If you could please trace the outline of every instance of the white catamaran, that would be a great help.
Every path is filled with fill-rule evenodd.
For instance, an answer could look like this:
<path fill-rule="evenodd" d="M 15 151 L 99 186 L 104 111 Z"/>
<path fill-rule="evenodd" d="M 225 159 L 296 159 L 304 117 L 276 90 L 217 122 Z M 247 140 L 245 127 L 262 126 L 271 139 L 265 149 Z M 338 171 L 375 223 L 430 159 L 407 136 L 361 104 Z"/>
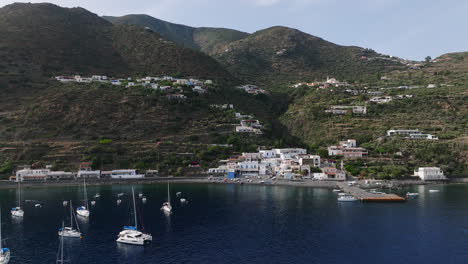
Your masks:
<path fill-rule="evenodd" d="M 0 211 L 0 264 L 5 264 L 9 263 L 10 257 L 10 250 L 7 248 L 3 248 L 2 244 L 2 238 L 1 213 L 1 209 Z"/>
<path fill-rule="evenodd" d="M 70 227 L 63 227 L 58 231 L 58 235 L 64 237 L 77 238 L 81 238 L 81 234 L 77 220 L 73 212 L 73 209 L 72 202 L 70 199 Z M 73 229 L 73 224 L 75 221 L 76 229 Z"/>
<path fill-rule="evenodd" d="M 20 182 L 22 181 L 18 181 L 18 187 L 17 191 L 18 195 L 18 206 L 11 209 L 11 212 L 12 216 L 18 217 L 22 217 L 24 216 L 24 212 L 21 208 L 21 187 Z"/>
<path fill-rule="evenodd" d="M 120 243 L 136 245 L 144 245 L 151 242 L 152 240 L 152 235 L 138 231 L 137 213 L 136 210 L 135 196 L 133 186 L 132 189 L 133 206 L 134 210 L 134 220 L 135 226 L 125 226 L 123 227 L 123 231 L 120 232 L 116 241 Z"/>
<path fill-rule="evenodd" d="M 163 210 L 164 213 L 169 214 L 172 212 L 172 207 L 170 201 L 170 195 L 169 182 L 167 185 L 167 202 L 164 202 L 162 207 L 161 210 Z"/>
<path fill-rule="evenodd" d="M 85 205 L 83 206 L 78 207 L 76 210 L 77 215 L 84 217 L 86 217 L 86 218 L 90 216 L 90 212 L 88 208 L 89 208 L 88 201 L 86 186 L 86 182 L 84 180 L 84 197 Z"/>

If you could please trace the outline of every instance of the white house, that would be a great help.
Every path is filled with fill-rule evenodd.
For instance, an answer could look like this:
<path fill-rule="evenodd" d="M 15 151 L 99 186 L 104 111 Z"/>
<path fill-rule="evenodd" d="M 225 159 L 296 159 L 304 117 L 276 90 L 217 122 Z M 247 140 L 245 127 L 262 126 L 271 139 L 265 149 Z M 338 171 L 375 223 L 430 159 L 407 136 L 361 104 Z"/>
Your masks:
<path fill-rule="evenodd" d="M 131 169 L 127 169 L 129 170 L 112 170 L 111 174 L 111 178 L 116 179 L 135 179 L 144 178 L 144 176 L 143 174 L 139 174 L 138 175 L 137 170 Z"/>
<path fill-rule="evenodd" d="M 414 176 L 419 178 L 424 181 L 429 180 L 443 180 L 447 179 L 439 167 L 420 167 L 418 170 L 414 171 Z"/>
<path fill-rule="evenodd" d="M 22 169 L 24 170 L 20 170 L 16 171 L 16 178 L 15 178 L 17 182 L 19 181 L 38 180 L 47 180 L 48 174 L 49 172 L 50 174 L 50 169 Z"/>

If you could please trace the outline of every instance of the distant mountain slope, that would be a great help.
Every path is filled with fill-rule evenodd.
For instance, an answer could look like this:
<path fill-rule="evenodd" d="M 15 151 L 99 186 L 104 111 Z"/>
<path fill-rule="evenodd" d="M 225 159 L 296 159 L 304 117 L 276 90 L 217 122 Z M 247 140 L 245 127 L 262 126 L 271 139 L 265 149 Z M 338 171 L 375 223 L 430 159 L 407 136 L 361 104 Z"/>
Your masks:
<path fill-rule="evenodd" d="M 368 49 L 350 46 L 340 46 L 292 28 L 282 27 L 272 27 L 255 33 L 246 38 L 230 43 L 219 48 L 212 55 L 231 72 L 238 77 L 253 81 L 258 80 L 271 83 L 274 81 L 279 82 L 284 82 L 288 80 L 299 80 L 319 78 L 323 78 L 327 75 L 340 78 L 358 78 L 363 75 L 376 73 L 403 66 L 399 60 L 380 54 Z"/>
<path fill-rule="evenodd" d="M 205 27 L 197 28 L 168 22 L 146 15 L 127 15 L 120 17 L 104 16 L 103 18 L 113 23 L 118 25 L 122 24 L 135 25 L 142 27 L 147 27 L 160 34 L 164 37 L 175 42 L 190 48 L 199 50 L 204 52 L 210 54 L 220 46 L 242 39 L 248 36 L 248 33 L 230 29 Z"/>
<path fill-rule="evenodd" d="M 117 26 L 82 8 L 63 8 L 50 4 L 23 4 L 17 3 L 0 8 L 0 69 L 3 75 L 42 75 L 63 74 L 105 74 L 109 75 L 146 74 L 177 74 L 200 77 L 221 78 L 230 78 L 229 74 L 214 60 L 208 56 L 194 50 L 182 47 L 164 39 L 157 33 L 131 26 Z"/>

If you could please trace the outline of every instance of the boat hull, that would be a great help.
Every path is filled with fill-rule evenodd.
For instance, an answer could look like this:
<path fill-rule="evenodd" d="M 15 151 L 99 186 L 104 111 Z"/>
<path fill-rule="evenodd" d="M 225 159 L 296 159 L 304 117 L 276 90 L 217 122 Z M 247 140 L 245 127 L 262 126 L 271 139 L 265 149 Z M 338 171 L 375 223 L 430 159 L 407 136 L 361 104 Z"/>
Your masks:
<path fill-rule="evenodd" d="M 60 236 L 71 238 L 81 238 L 81 233 L 75 230 L 71 231 L 59 231 L 58 234 Z"/>
<path fill-rule="evenodd" d="M 19 217 L 23 217 L 24 215 L 24 211 L 20 210 L 12 210 L 11 212 L 12 216 Z"/>
<path fill-rule="evenodd" d="M 0 258 L 0 264 L 5 264 L 9 263 L 10 259 L 10 251 L 8 251 L 4 253 L 1 253 Z"/>
<path fill-rule="evenodd" d="M 78 216 L 85 217 L 87 218 L 88 216 L 89 218 L 90 212 L 87 210 L 77 210 L 76 212 Z"/>

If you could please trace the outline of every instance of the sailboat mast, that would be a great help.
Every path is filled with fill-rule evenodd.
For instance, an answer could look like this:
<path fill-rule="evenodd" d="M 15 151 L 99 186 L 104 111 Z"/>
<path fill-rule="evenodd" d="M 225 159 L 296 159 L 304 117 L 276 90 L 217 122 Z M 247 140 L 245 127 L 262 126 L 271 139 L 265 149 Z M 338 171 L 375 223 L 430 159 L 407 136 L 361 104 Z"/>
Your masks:
<path fill-rule="evenodd" d="M 1 213 L 1 208 L 0 210 L 0 252 L 2 249 L 2 228 Z"/>
<path fill-rule="evenodd" d="M 134 191 L 134 187 L 132 187 L 132 194 L 133 202 L 134 212 L 135 228 L 138 229 L 137 224 L 137 220 L 136 207 L 135 196 Z"/>
<path fill-rule="evenodd" d="M 20 186 L 21 182 L 22 181 L 18 181 L 18 206 L 20 209 L 21 205 L 21 184 Z"/>
<path fill-rule="evenodd" d="M 84 182 L 84 194 L 86 209 L 87 209 L 89 208 L 88 203 L 87 192 L 85 179 Z"/>
<path fill-rule="evenodd" d="M 70 228 L 73 229 L 73 211 L 72 202 L 70 199 Z"/>
<path fill-rule="evenodd" d="M 168 181 L 167 188 L 168 202 L 170 205 L 170 194 L 169 187 L 169 183 Z"/>
<path fill-rule="evenodd" d="M 57 262 L 62 263 L 64 263 L 64 247 L 63 249 L 64 242 L 63 244 L 64 240 L 64 236 L 62 234 L 60 242 L 60 256 L 58 261 L 57 259 Z M 62 222 L 62 230 L 64 230 L 64 222 Z"/>

